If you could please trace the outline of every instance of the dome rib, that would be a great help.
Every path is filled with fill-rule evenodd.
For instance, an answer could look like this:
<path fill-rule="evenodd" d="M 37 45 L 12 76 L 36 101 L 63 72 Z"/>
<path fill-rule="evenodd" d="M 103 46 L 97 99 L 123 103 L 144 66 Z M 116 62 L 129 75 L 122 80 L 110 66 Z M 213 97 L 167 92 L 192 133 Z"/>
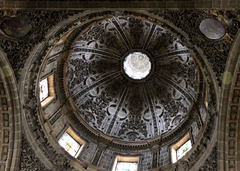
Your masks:
<path fill-rule="evenodd" d="M 188 117 L 188 111 L 191 110 L 191 104 L 195 102 L 197 87 L 197 70 L 190 53 L 187 48 L 178 41 L 173 35 L 163 28 L 151 22 L 131 17 L 115 17 L 93 24 L 86 32 L 81 32 L 76 44 L 74 51 L 68 62 L 66 81 L 69 92 L 75 106 L 78 110 L 77 115 L 92 128 L 104 135 L 117 139 L 125 141 L 142 141 L 161 136 L 163 134 L 173 130 L 179 126 Z M 138 79 L 133 78 L 125 73 L 124 62 L 128 55 L 135 54 L 144 54 L 151 65 L 151 70 L 145 77 Z M 130 64 L 138 67 L 142 66 L 139 56 L 133 55 L 134 61 Z M 134 68 L 131 72 L 135 72 Z"/>

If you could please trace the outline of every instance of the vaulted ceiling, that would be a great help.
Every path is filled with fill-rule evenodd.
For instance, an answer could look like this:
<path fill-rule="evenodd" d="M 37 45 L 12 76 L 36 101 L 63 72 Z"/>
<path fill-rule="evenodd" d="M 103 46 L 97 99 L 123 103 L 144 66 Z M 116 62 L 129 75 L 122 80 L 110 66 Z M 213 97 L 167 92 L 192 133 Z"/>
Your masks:
<path fill-rule="evenodd" d="M 222 10 L 214 9 L 181 10 L 177 9 L 159 10 L 150 7 L 154 4 L 158 6 L 165 4 L 162 8 L 170 6 L 170 2 L 159 1 L 153 2 L 140 1 L 131 3 L 115 2 L 107 9 L 98 9 L 84 10 L 73 6 L 77 2 L 66 2 L 64 8 L 72 8 L 76 10 L 59 10 L 64 2 L 58 2 L 55 10 L 43 10 L 42 7 L 52 8 L 55 4 L 48 1 L 38 2 L 20 2 L 4 1 L 0 6 L 7 8 L 1 11 L 0 21 L 1 25 L 0 43 L 1 49 L 0 66 L 1 130 L 0 154 L 1 158 L 0 170 L 62 170 L 98 170 L 111 170 L 116 155 L 132 155 L 141 157 L 141 170 L 159 169 L 172 170 L 239 170 L 239 105 L 239 39 L 240 11 L 235 9 Z M 151 66 L 150 73 L 145 78 L 137 80 L 127 75 L 124 69 L 124 62 L 127 56 L 135 52 L 139 52 L 148 56 Z M 80 154 L 76 159 L 68 155 L 57 143 L 59 137 L 68 127 L 72 128 L 78 136 L 84 140 L 86 144 Z M 170 151 L 173 144 L 180 140 L 186 133 L 190 134 L 193 148 L 184 158 L 174 164 L 171 161 Z M 55 98 L 48 105 L 43 106 L 39 100 L 39 80 L 54 74 L 54 84 Z M 179 1 L 174 6 L 188 7 L 192 8 L 198 4 L 200 9 L 211 2 L 211 8 L 218 7 L 229 7 L 235 3 L 222 2 L 218 5 L 215 1 L 201 3 L 193 1 Z M 203 22 L 218 22 L 213 26 L 218 26 L 218 34 L 224 34 L 217 39 L 210 39 L 213 34 L 208 37 L 208 33 L 216 33 L 206 26 L 200 27 Z M 104 5 L 105 2 L 98 3 L 82 1 L 78 6 L 91 6 Z M 11 5 L 17 8 L 31 7 L 36 6 L 35 10 L 23 9 L 11 10 Z M 111 10 L 116 4 L 131 8 L 125 9 Z M 147 5 L 147 9 L 139 9 L 143 4 Z"/>

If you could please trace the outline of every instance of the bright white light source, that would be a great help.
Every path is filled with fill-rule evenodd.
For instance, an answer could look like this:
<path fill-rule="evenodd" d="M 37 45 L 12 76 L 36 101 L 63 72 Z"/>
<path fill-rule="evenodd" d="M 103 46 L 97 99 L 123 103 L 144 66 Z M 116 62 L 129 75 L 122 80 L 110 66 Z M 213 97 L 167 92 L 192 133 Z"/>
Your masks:
<path fill-rule="evenodd" d="M 77 143 L 69 134 L 65 132 L 61 138 L 60 138 L 58 142 L 68 153 L 74 157 L 76 157 L 76 155 L 80 148 L 80 144 Z"/>
<path fill-rule="evenodd" d="M 49 96 L 48 87 L 48 82 L 47 78 L 39 82 L 39 91 L 40 101 L 42 101 L 48 97 Z"/>
<path fill-rule="evenodd" d="M 117 166 L 115 171 L 137 171 L 138 163 L 132 162 L 119 162 L 118 161 Z"/>
<path fill-rule="evenodd" d="M 134 53 L 130 53 L 125 59 L 123 65 L 125 73 L 130 77 L 130 78 L 139 80 L 144 78 L 149 75 L 149 74 L 151 70 L 151 62 L 148 56 L 145 54 L 141 52 L 132 52 Z"/>
<path fill-rule="evenodd" d="M 187 142 L 180 147 L 177 151 L 177 160 L 181 159 L 187 152 L 191 150 L 192 147 L 191 140 L 188 140 Z"/>

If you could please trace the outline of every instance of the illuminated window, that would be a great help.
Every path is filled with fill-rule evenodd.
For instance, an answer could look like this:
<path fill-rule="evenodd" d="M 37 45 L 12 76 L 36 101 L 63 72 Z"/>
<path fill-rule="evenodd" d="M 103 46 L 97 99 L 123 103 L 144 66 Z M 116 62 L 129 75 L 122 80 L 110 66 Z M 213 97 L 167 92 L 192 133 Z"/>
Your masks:
<path fill-rule="evenodd" d="M 44 79 L 39 82 L 39 98 L 42 106 L 46 106 L 45 105 L 50 103 L 54 98 L 55 97 L 54 86 L 54 76 L 53 74 L 51 75 L 47 78 Z"/>
<path fill-rule="evenodd" d="M 76 158 L 80 153 L 82 149 L 85 144 L 85 142 L 70 128 L 69 127 L 66 131 L 61 137 L 58 141 L 59 145 L 65 149 L 63 150 L 65 150 L 72 156 Z"/>
<path fill-rule="evenodd" d="M 117 162 L 116 171 L 137 171 L 138 163 L 134 162 Z"/>
<path fill-rule="evenodd" d="M 49 95 L 48 85 L 48 81 L 47 78 L 45 79 L 41 81 L 40 80 L 39 87 L 39 91 L 40 101 L 42 101 L 48 97 Z"/>
<path fill-rule="evenodd" d="M 182 157 L 186 155 L 186 153 L 190 151 L 192 147 L 192 145 L 189 134 L 188 132 L 182 139 L 172 146 L 171 153 L 172 162 L 174 163 L 178 161 L 177 160 L 181 159 Z"/>
<path fill-rule="evenodd" d="M 192 147 L 191 141 L 189 139 L 187 142 L 180 147 L 177 151 L 177 160 L 181 159 Z"/>
<path fill-rule="evenodd" d="M 117 156 L 115 161 L 113 167 L 112 171 L 137 171 L 138 169 L 138 165 L 139 157 L 129 157 L 121 156 Z"/>
<path fill-rule="evenodd" d="M 67 133 L 65 132 L 61 138 L 60 138 L 58 142 L 68 153 L 74 157 L 76 157 L 77 154 L 81 146 Z"/>

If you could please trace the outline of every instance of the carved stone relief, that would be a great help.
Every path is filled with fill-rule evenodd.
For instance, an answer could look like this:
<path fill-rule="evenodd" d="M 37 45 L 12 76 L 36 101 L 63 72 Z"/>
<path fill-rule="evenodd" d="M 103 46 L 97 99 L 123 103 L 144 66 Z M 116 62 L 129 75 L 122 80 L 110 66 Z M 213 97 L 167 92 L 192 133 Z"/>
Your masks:
<path fill-rule="evenodd" d="M 34 46 L 41 42 L 45 40 L 45 37 L 48 31 L 54 26 L 53 23 L 58 23 L 67 18 L 77 13 L 82 12 L 80 11 L 64 11 L 66 10 L 58 11 L 38 10 L 24 11 L 20 10 L 14 12 L 12 11 L 7 14 L 2 10 L 0 12 L 0 24 L 12 18 L 12 16 L 16 16 L 20 19 L 23 19 L 31 25 L 31 29 L 30 32 L 25 35 L 21 38 L 17 38 L 7 37 L 3 34 L 0 34 L 0 45 L 7 54 L 9 60 L 12 66 L 14 66 L 13 69 L 15 73 L 17 80 L 21 74 L 21 70 L 24 66 L 24 64 L 31 51 L 33 50 Z"/>
<path fill-rule="evenodd" d="M 51 171 L 45 167 L 43 163 L 41 163 L 41 162 L 36 156 L 29 143 L 23 135 L 22 144 L 21 160 L 20 163 L 20 170 L 24 171 L 25 170 L 36 170 L 47 171 Z"/>
<path fill-rule="evenodd" d="M 196 99 L 197 83 L 197 68 L 187 47 L 181 44 L 179 40 L 163 28 L 150 22 L 131 17 L 118 16 L 94 25 L 80 36 L 76 42 L 73 52 L 68 64 L 66 81 L 69 89 L 70 94 L 78 110 L 79 115 L 92 127 L 110 136 L 124 140 L 131 141 L 140 141 L 157 136 L 172 130 L 183 121 L 190 108 L 192 101 Z M 137 82 L 126 77 L 123 73 L 122 63 L 127 52 L 135 51 L 136 50 L 145 52 L 150 55 L 153 65 L 152 72 L 144 82 Z"/>
<path fill-rule="evenodd" d="M 199 86 L 196 77 L 197 75 L 196 66 L 187 48 L 183 45 L 182 41 L 160 26 L 152 23 L 148 20 L 138 19 L 134 17 L 122 16 L 124 17 L 116 17 L 100 22 L 95 23 L 88 31 L 81 35 L 74 50 L 67 69 L 67 81 L 63 83 L 68 85 L 70 94 L 79 110 L 78 114 L 93 128 L 114 137 L 129 141 L 136 141 L 145 140 L 170 131 L 177 127 L 182 123 L 186 116 L 194 99 L 199 103 L 196 91 Z M 39 148 L 50 162 L 57 168 L 70 168 L 69 161 L 62 155 L 58 154 L 48 141 L 43 130 L 44 125 L 39 120 L 39 114 L 34 86 L 37 86 L 36 80 L 41 60 L 45 55 L 48 49 L 47 47 L 41 51 L 45 53 L 34 55 L 35 60 L 29 69 L 31 72 L 28 76 L 30 82 L 26 82 L 25 97 L 26 102 L 23 108 L 29 129 L 37 140 Z M 147 49 L 152 49 L 152 56 L 157 56 L 155 66 L 160 66 L 157 74 L 154 78 L 149 77 L 145 84 L 143 81 L 140 86 L 135 82 L 126 78 L 121 71 L 121 65 L 119 58 L 131 49 L 142 48 Z M 212 131 L 214 128 L 215 116 L 217 115 L 215 94 L 213 86 L 209 82 L 209 87 L 213 90 L 210 96 L 211 101 L 209 105 L 209 116 L 206 120 L 206 129 L 200 143 L 189 158 L 192 162 L 187 162 L 183 161 L 181 167 L 187 168 L 191 168 L 198 159 L 202 150 L 205 150 L 211 138 Z M 81 134 L 106 143 L 105 139 L 93 134 L 77 121 L 72 121 L 76 118 L 72 116 L 67 116 L 71 122 L 77 124 L 83 133 Z M 108 142 L 112 148 L 128 150 L 144 149 L 141 145 L 137 146 L 126 145 L 118 146 Z M 103 151 L 96 149 L 97 155 L 93 158 L 94 164 L 98 163 Z M 86 20 L 90 18 L 103 15 L 103 13 L 97 13 L 86 17 Z M 143 146 L 145 149 L 153 145 L 148 144 Z M 149 43 L 153 38 L 155 43 Z M 105 14 L 111 14 L 108 10 Z M 176 49 L 177 53 L 170 53 L 175 51 Z M 197 108 L 197 104 L 192 108 Z M 50 121 L 54 123 L 54 118 Z M 108 32 L 103 31 L 107 28 Z M 155 167 L 156 162 L 152 163 Z M 152 37 L 153 33 L 157 35 Z M 73 115 L 71 112 L 67 115 Z M 64 68 L 60 65 L 61 70 Z M 171 139 L 170 135 L 167 140 Z M 159 52 L 154 49 L 159 49 Z"/>
<path fill-rule="evenodd" d="M 228 113 L 228 120 L 226 120 L 227 127 L 226 132 L 226 140 L 227 142 L 225 146 L 226 150 L 227 151 L 225 156 L 227 161 L 227 167 L 229 170 L 233 170 L 238 169 L 237 163 L 238 159 L 237 157 L 238 145 L 238 137 L 239 131 L 238 133 L 239 125 L 239 111 L 240 105 L 239 107 L 240 97 L 240 68 L 238 64 L 237 68 L 238 66 L 236 77 L 232 85 L 232 93 L 231 91 L 232 96 L 228 97 L 231 98 L 230 107 Z"/>
<path fill-rule="evenodd" d="M 197 10 L 184 11 L 186 10 L 172 11 L 152 10 L 150 12 L 172 22 L 176 26 L 181 29 L 186 33 L 187 33 L 190 40 L 193 44 L 201 48 L 204 54 L 207 58 L 210 63 L 211 63 L 213 71 L 215 72 L 218 82 L 219 86 L 223 85 L 222 84 L 222 78 L 228 56 L 231 46 L 239 28 L 240 24 L 239 20 L 240 12 L 239 10 L 211 10 L 207 11 Z M 227 32 L 226 36 L 219 40 L 210 40 L 200 33 L 199 28 L 201 21 L 206 18 L 218 18 L 221 22 L 225 24 Z"/>
<path fill-rule="evenodd" d="M 199 169 L 199 171 L 215 171 L 219 170 L 217 168 L 217 148 L 216 146 L 214 147 L 213 148 L 210 155 L 209 156 L 205 161 L 203 165 L 203 167 L 202 165 Z"/>
<path fill-rule="evenodd" d="M 2 122 L 0 124 L 1 128 L 1 132 L 0 134 L 1 138 L 0 149 L 0 162 L 1 160 L 0 168 L 5 169 L 7 164 L 7 159 L 8 159 L 10 144 L 9 146 L 10 138 L 10 124 L 9 107 L 10 107 L 9 105 L 7 92 L 4 83 L 0 75 L 0 116 L 1 114 L 0 118 Z"/>

